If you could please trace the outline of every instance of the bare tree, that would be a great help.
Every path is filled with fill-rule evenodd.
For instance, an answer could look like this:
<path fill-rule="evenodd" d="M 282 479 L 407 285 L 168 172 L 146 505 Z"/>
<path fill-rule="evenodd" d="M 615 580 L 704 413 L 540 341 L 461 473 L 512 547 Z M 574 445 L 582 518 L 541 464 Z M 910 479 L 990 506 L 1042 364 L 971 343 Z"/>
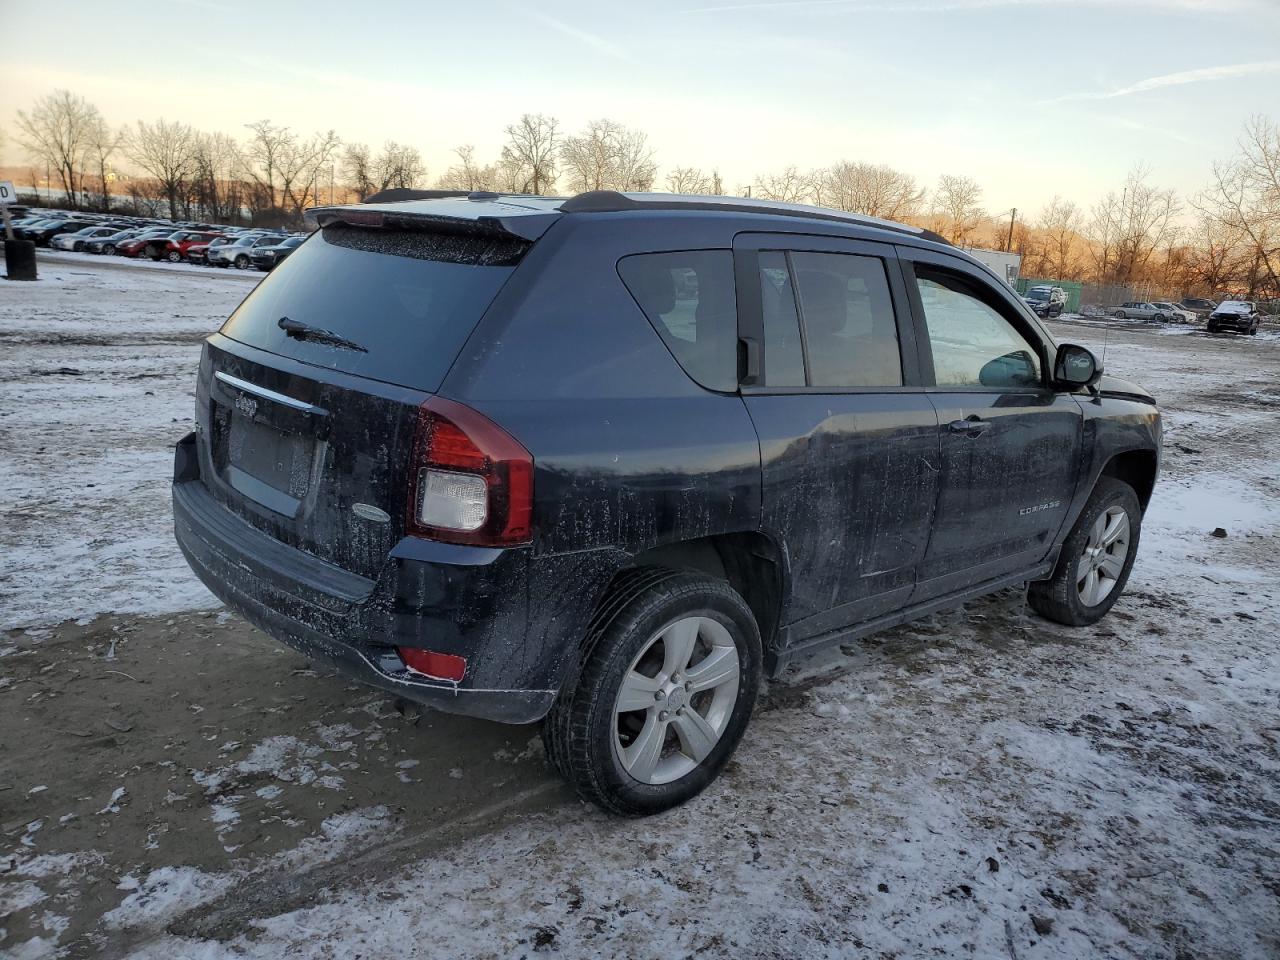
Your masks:
<path fill-rule="evenodd" d="M 378 155 L 372 155 L 368 146 L 361 143 L 351 143 L 346 146 L 342 160 L 343 175 L 361 201 L 371 195 L 390 188 L 412 188 L 418 186 L 425 178 L 426 170 L 417 148 L 392 141 L 387 141 Z"/>
<path fill-rule="evenodd" d="M 377 188 L 373 177 L 372 162 L 368 145 L 363 143 L 350 143 L 346 145 L 341 163 L 344 180 L 361 201 L 375 192 Z"/>
<path fill-rule="evenodd" d="M 101 208 L 105 211 L 111 211 L 111 182 L 114 176 L 110 168 L 111 159 L 123 144 L 124 133 L 111 127 L 101 116 L 94 118 L 87 133 L 83 156 L 85 164 L 95 171 L 98 185 Z"/>
<path fill-rule="evenodd" d="M 814 174 L 815 193 L 821 204 L 843 210 L 891 220 L 906 220 L 916 215 L 924 199 L 925 191 L 917 185 L 914 177 L 885 165 L 842 161 Z"/>
<path fill-rule="evenodd" d="M 437 186 L 442 189 L 473 191 L 494 190 L 497 185 L 497 172 L 493 164 L 481 167 L 475 158 L 475 146 L 469 144 L 456 147 L 453 152 L 458 158 L 458 162 L 447 169 L 437 182 Z"/>
<path fill-rule="evenodd" d="M 809 175 L 801 174 L 794 165 L 789 165 L 778 173 L 757 176 L 753 184 L 755 195 L 763 199 L 787 202 L 803 202 L 809 199 L 813 192 L 813 178 Z"/>
<path fill-rule="evenodd" d="M 229 136 L 219 131 L 211 134 L 197 133 L 194 148 L 194 168 L 191 194 L 205 217 L 219 221 L 232 221 L 240 219 L 244 196 L 243 184 L 239 179 L 244 163 L 239 145 Z"/>
<path fill-rule="evenodd" d="M 651 189 L 656 173 L 656 165 L 645 134 L 608 119 L 593 120 L 576 136 L 566 138 L 560 145 L 559 155 L 562 171 L 568 178 L 568 189 L 573 192 L 608 189 L 624 191 Z"/>
<path fill-rule="evenodd" d="M 245 173 L 252 183 L 250 202 L 258 219 L 300 221 L 304 210 L 318 199 L 318 188 L 323 172 L 329 169 L 341 142 L 334 130 L 318 133 L 304 140 L 288 128 L 264 120 L 248 125 L 251 134 L 246 150 Z"/>
<path fill-rule="evenodd" d="M 1153 186 L 1148 182 L 1149 169 L 1138 165 L 1129 174 L 1119 196 L 1112 190 L 1092 208 L 1086 231 L 1092 246 L 1094 273 L 1099 282 L 1126 284 L 1143 278 L 1155 252 L 1167 246 L 1176 229 L 1176 220 L 1182 209 L 1174 191 Z"/>
<path fill-rule="evenodd" d="M 666 183 L 669 191 L 676 194 L 706 194 L 711 193 L 710 179 L 700 168 L 679 166 L 672 169 L 666 176 Z"/>
<path fill-rule="evenodd" d="M 1273 295 L 1280 295 L 1280 141 L 1280 126 L 1267 117 L 1256 116 L 1249 120 L 1238 143 L 1239 152 L 1231 161 L 1214 164 L 1210 187 L 1194 202 L 1200 213 L 1218 225 L 1220 233 L 1237 237 L 1249 244 L 1252 264 L 1247 283 L 1250 296 L 1255 295 L 1260 281 L 1268 287 Z"/>
<path fill-rule="evenodd" d="M 81 166 L 86 148 L 101 118 L 96 107 L 80 96 L 62 88 L 37 100 L 30 111 L 17 111 L 17 123 L 22 144 L 33 157 L 44 162 L 57 172 L 68 201 L 73 206 L 79 206 L 82 189 Z"/>
<path fill-rule="evenodd" d="M 168 202 L 168 214 L 171 219 L 178 217 L 178 198 L 185 196 L 188 179 L 196 172 L 196 132 L 186 124 L 166 121 L 162 118 L 150 124 L 140 120 L 128 133 L 126 143 L 127 153 L 133 162 L 157 181 Z"/>
<path fill-rule="evenodd" d="M 502 150 L 499 168 L 500 188 L 516 192 L 539 194 L 551 190 L 555 185 L 560 140 L 557 120 L 540 114 L 523 114 L 519 121 L 505 128 L 508 139 Z"/>
<path fill-rule="evenodd" d="M 1079 267 L 1075 253 L 1082 227 L 1082 217 L 1077 205 L 1056 195 L 1045 207 L 1035 223 L 1043 242 L 1041 264 L 1037 274 L 1056 279 L 1076 279 L 1079 275 Z"/>
<path fill-rule="evenodd" d="M 989 218 L 981 204 L 982 190 L 976 181 L 968 177 L 943 174 L 939 179 L 939 183 L 934 193 L 931 215 L 932 228 L 955 244 L 962 246 L 969 244 L 977 231 Z"/>

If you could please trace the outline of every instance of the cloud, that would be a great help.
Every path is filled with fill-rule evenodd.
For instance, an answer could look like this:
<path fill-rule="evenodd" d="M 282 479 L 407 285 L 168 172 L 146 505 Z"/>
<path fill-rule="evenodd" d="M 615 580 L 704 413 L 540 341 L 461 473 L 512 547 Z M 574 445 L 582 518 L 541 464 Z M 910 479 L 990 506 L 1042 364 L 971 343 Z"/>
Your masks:
<path fill-rule="evenodd" d="M 634 62 L 632 56 L 620 46 L 598 35 L 569 24 L 545 14 L 536 12 L 527 12 L 527 15 L 560 33 L 576 40 L 608 56 L 629 62 Z"/>
<path fill-rule="evenodd" d="M 938 13 L 975 11 L 995 9 L 1090 5 L 1112 9 L 1123 6 L 1136 7 L 1167 13 L 1204 13 L 1219 14 L 1267 9 L 1267 0 L 748 0 L 682 10 L 687 14 L 737 12 L 755 10 L 834 11 L 893 13 Z"/>
<path fill-rule="evenodd" d="M 1280 60 L 1272 60 L 1194 69 L 1151 77 L 1130 85 L 1109 91 L 1073 93 L 1042 101 L 1042 105 L 1071 101 L 1112 99 L 1163 88 L 1212 81 L 1234 79 L 1276 73 L 1280 73 Z"/>

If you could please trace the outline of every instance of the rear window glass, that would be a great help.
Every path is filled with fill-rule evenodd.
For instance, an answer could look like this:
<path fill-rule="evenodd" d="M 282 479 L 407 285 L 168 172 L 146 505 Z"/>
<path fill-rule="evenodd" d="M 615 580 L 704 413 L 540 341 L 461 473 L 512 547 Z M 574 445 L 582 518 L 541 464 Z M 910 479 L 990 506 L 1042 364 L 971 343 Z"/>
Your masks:
<path fill-rule="evenodd" d="M 726 250 L 704 250 L 629 256 L 619 261 L 618 270 L 627 288 L 687 374 L 702 386 L 715 390 L 732 391 L 737 389 L 737 324 L 732 253 Z"/>
<path fill-rule="evenodd" d="M 428 391 L 436 391 L 465 341 L 509 275 L 523 246 L 481 238 L 414 232 L 388 232 L 328 226 L 310 238 L 263 279 L 222 328 L 221 333 L 240 342 L 307 363 Z M 363 346 L 363 351 L 288 336 L 279 324 L 283 317 Z"/>

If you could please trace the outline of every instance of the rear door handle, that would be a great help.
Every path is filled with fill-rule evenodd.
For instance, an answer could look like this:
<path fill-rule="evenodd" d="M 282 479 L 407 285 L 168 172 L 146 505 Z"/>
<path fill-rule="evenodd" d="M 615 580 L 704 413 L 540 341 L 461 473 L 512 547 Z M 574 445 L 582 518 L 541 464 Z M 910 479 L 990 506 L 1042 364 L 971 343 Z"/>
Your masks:
<path fill-rule="evenodd" d="M 949 429 L 955 433 L 961 433 L 971 437 L 978 437 L 987 431 L 992 426 L 990 422 L 981 419 L 975 415 L 971 415 L 970 418 L 954 420 L 949 423 Z"/>

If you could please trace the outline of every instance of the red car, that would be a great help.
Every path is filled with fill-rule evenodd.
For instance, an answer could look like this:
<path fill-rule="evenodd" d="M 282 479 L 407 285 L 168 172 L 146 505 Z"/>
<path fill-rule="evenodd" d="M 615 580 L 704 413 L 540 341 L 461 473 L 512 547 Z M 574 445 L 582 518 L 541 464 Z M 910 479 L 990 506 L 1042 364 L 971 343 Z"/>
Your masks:
<path fill-rule="evenodd" d="M 201 248 L 197 254 L 197 259 L 203 259 L 205 251 L 212 240 L 220 238 L 223 234 L 211 232 L 179 231 L 169 237 L 161 254 L 167 260 L 176 263 L 186 259 L 191 249 L 197 246 Z M 161 259 L 158 255 L 152 259 Z"/>
<path fill-rule="evenodd" d="M 174 232 L 163 229 L 153 229 L 146 231 L 131 239 L 117 245 L 116 250 L 117 255 L 129 257 L 137 257 L 145 254 L 159 260 L 168 238 Z"/>

